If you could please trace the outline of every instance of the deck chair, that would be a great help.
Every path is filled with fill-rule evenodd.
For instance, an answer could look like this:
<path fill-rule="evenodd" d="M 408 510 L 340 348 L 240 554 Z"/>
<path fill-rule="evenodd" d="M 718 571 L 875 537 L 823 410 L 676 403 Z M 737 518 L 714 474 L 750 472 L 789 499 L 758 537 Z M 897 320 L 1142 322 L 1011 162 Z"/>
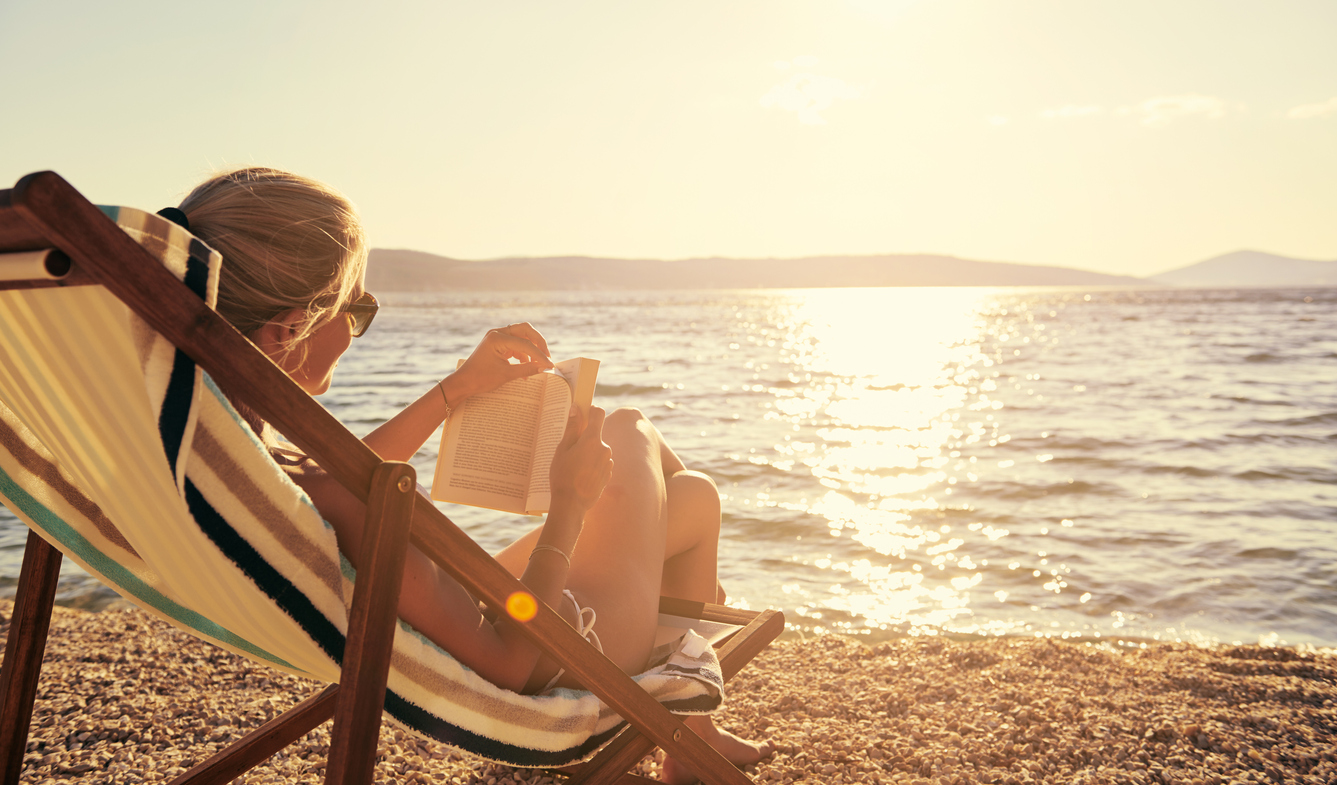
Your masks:
<path fill-rule="evenodd" d="M 545 604 L 520 629 L 588 688 L 524 696 L 492 686 L 399 620 L 395 614 L 405 549 L 410 541 L 490 608 L 503 609 L 526 589 L 416 490 L 412 466 L 380 459 L 213 311 L 219 256 L 175 224 L 138 210 L 96 207 L 54 172 L 29 175 L 0 195 L 0 497 L 30 528 L 0 679 L 0 779 L 18 782 L 61 560 L 66 555 L 143 609 L 202 639 L 276 668 L 330 682 L 329 686 L 177 778 L 174 783 L 227 783 L 332 717 L 334 721 L 326 783 L 371 782 L 383 713 L 410 730 L 511 765 L 564 768 L 571 784 L 644 781 L 626 771 L 658 745 L 712 785 L 751 782 L 677 719 L 717 707 L 726 682 L 783 630 L 784 616 L 664 598 L 660 620 L 682 627 L 682 617 L 716 627 L 713 645 L 691 630 L 667 642 L 655 666 L 634 678 L 624 674 Z M 307 497 L 282 474 L 230 405 L 229 397 L 244 401 L 368 505 L 360 568 L 354 572 Z"/>

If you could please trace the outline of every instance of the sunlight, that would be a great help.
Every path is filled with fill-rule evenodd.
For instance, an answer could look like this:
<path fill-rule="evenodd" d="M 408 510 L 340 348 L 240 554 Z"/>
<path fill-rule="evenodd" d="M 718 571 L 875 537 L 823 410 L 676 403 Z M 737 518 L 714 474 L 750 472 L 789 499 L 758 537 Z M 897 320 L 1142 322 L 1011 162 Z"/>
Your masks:
<path fill-rule="evenodd" d="M 798 441 L 775 447 L 788 465 L 805 464 L 828 492 L 807 509 L 825 520 L 832 536 L 846 536 L 888 558 L 908 560 L 898 567 L 861 561 L 851 565 L 818 559 L 814 566 L 846 575 L 859 586 L 837 584 L 827 606 L 856 613 L 874 624 L 943 625 L 969 611 L 969 591 L 983 579 L 958 538 L 949 539 L 918 524 L 916 514 L 941 509 L 933 494 L 949 494 L 957 478 L 944 471 L 961 443 L 984 439 L 988 425 L 976 416 L 962 422 L 962 412 L 996 408 L 989 396 L 998 387 L 992 379 L 981 379 L 981 343 L 999 328 L 980 316 L 992 294 L 988 289 L 833 289 L 798 292 L 792 309 L 775 319 L 792 377 L 812 380 L 789 390 L 776 390 L 775 409 L 766 416 L 818 424 L 816 442 Z M 952 569 L 942 581 L 925 582 L 925 568 Z"/>
<path fill-rule="evenodd" d="M 967 342 L 976 332 L 976 311 L 980 300 L 989 290 L 962 288 L 921 288 L 909 290 L 877 288 L 809 290 L 803 293 L 804 302 L 796 316 L 803 321 L 803 331 L 815 348 L 808 369 L 814 372 L 864 379 L 866 386 L 883 389 L 932 386 L 940 380 L 946 367 L 971 361 L 974 347 Z"/>

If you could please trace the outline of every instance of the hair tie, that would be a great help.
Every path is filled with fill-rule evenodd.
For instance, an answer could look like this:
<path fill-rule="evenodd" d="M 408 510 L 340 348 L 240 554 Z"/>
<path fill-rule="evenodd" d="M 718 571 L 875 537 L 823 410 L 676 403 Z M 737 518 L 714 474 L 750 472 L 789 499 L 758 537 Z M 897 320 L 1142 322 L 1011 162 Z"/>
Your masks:
<path fill-rule="evenodd" d="M 167 207 L 157 211 L 157 214 L 178 225 L 187 231 L 190 231 L 189 221 L 185 213 L 177 207 Z"/>

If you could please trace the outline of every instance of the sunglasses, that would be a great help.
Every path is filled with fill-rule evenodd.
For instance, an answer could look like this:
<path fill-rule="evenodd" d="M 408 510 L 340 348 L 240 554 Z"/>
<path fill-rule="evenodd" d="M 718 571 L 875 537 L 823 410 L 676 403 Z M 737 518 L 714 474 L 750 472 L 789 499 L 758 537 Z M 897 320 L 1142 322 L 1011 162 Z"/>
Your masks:
<path fill-rule="evenodd" d="M 351 335 L 355 338 L 360 337 L 367 331 L 379 309 L 379 303 L 371 293 L 365 293 L 341 310 L 341 313 L 347 313 L 350 326 Z"/>

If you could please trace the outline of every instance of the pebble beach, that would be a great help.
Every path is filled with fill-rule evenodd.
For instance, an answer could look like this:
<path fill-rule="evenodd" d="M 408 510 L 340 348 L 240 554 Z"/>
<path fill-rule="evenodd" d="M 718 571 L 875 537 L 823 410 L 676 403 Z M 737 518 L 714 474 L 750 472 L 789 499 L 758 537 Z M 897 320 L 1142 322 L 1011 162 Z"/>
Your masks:
<path fill-rule="evenodd" d="M 1337 658 L 1331 651 L 1241 646 L 1206 648 L 1164 642 L 1126 647 L 1039 638 L 1001 638 L 962 641 L 913 636 L 869 646 L 848 638 L 829 635 L 776 642 L 732 681 L 720 724 L 750 738 L 772 737 L 781 750 L 749 771 L 761 783 L 893 783 L 945 785 L 976 783 L 1331 783 L 1337 781 Z M 194 639 L 136 610 L 81 611 L 57 607 L 54 614 L 22 775 L 25 784 L 166 782 L 226 744 L 320 690 L 323 685 L 268 669 Z M 557 781 L 549 773 L 493 765 L 386 724 L 375 781 L 472 785 L 536 785 Z M 243 777 L 237 783 L 320 783 L 330 735 L 328 723 Z M 0 634 L 7 633 L 13 603 L 0 600 Z M 659 764 L 647 758 L 638 772 L 654 778 Z"/>

